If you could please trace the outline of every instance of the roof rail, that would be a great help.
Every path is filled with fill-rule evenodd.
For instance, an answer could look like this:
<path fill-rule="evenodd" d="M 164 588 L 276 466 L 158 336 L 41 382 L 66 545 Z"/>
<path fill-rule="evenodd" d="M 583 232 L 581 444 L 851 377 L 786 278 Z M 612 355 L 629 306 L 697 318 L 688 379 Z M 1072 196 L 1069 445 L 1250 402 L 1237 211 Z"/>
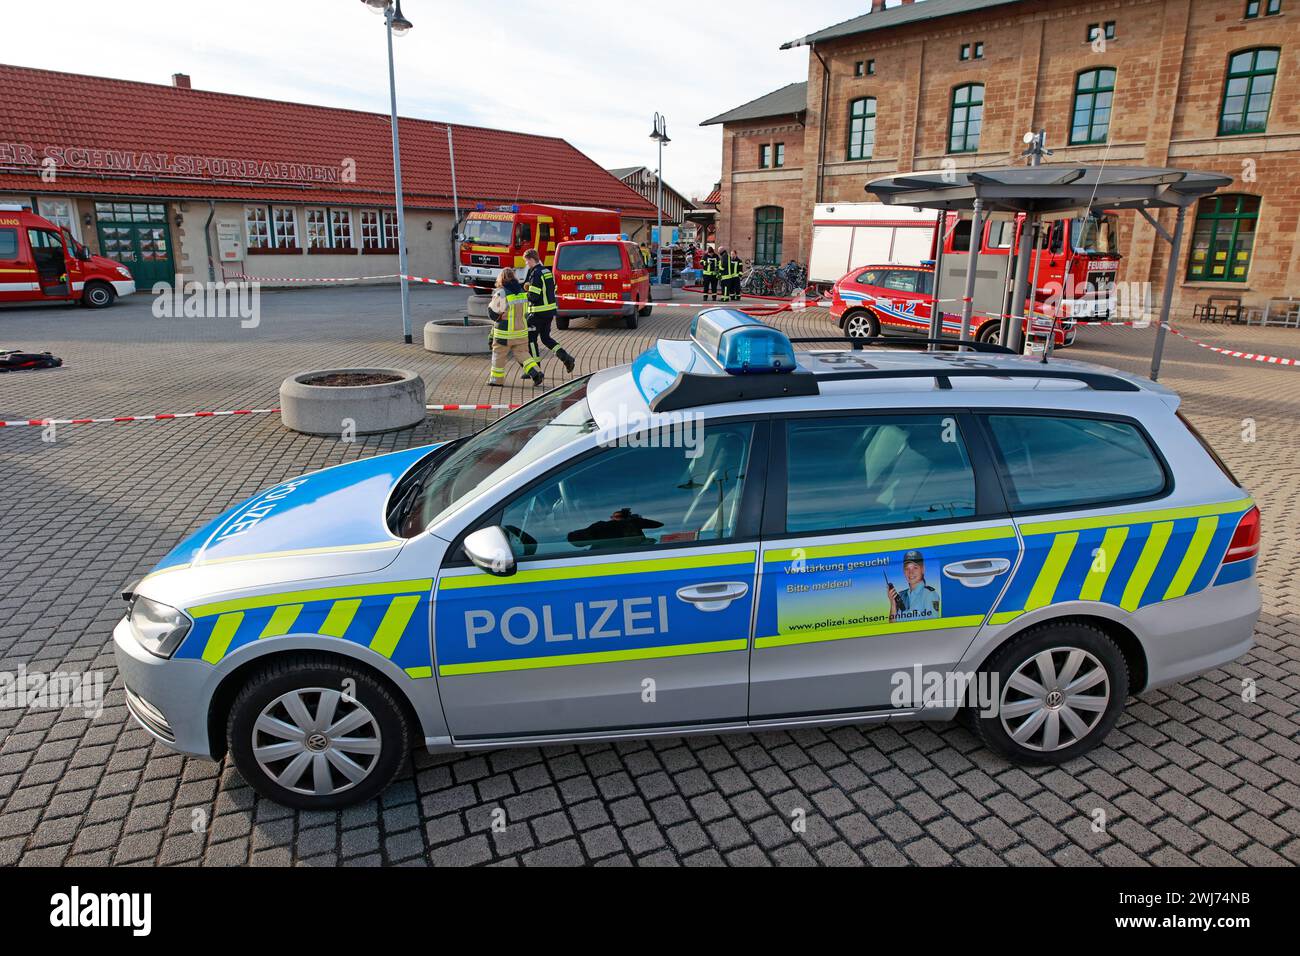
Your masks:
<path fill-rule="evenodd" d="M 948 338 L 935 338 L 900 336 L 886 336 L 867 337 L 791 337 L 788 341 L 798 344 L 824 343 L 829 344 L 849 344 L 854 351 L 869 347 L 897 347 L 902 348 L 923 345 L 939 345 L 953 348 L 964 347 L 976 352 L 991 354 L 1019 354 L 1008 347 L 996 343 Z"/>
<path fill-rule="evenodd" d="M 955 367 L 931 369 L 867 369 L 819 374 L 815 376 L 818 382 L 876 379 L 919 378 L 935 378 L 940 389 L 952 389 L 950 378 L 959 377 L 1046 379 L 1061 379 L 1081 382 L 1098 391 L 1138 392 L 1142 389 L 1136 384 L 1118 375 L 1057 367 L 1012 369 L 999 367 L 988 368 Z"/>

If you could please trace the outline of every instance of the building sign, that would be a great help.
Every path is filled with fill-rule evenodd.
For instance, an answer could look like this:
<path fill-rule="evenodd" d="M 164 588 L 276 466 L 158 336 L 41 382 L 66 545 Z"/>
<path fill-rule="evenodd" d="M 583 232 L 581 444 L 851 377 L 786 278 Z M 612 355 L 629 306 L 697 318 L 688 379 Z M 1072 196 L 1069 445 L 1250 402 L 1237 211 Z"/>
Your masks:
<path fill-rule="evenodd" d="M 166 152 L 137 151 L 77 146 L 52 145 L 39 148 L 29 144 L 0 142 L 0 167 L 31 167 L 35 170 L 53 168 L 72 172 L 111 173 L 133 177 L 291 182 L 338 183 L 342 180 L 343 165 L 336 166 Z"/>
<path fill-rule="evenodd" d="M 243 260 L 241 224 L 237 221 L 224 220 L 219 220 L 216 227 L 220 261 Z"/>

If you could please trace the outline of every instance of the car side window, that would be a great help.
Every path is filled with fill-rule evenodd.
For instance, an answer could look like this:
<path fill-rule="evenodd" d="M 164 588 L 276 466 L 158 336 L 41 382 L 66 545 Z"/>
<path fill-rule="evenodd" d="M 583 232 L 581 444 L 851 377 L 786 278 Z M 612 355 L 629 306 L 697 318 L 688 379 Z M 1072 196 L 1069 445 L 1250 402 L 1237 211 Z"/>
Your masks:
<path fill-rule="evenodd" d="M 917 272 L 903 270 L 887 272 L 883 283 L 884 287 L 898 291 L 915 292 L 917 285 Z"/>
<path fill-rule="evenodd" d="M 1037 415 L 988 415 L 987 419 L 1001 463 L 1007 492 L 1013 509 L 1023 511 L 1079 506 L 1148 497 L 1164 489 L 1167 477 L 1153 450 L 1136 426 L 1128 422 L 1078 417 L 1057 417 Z"/>
<path fill-rule="evenodd" d="M 790 419 L 787 423 L 788 480 L 786 514 L 787 533 L 832 532 L 871 526 L 944 521 L 975 515 L 975 477 L 957 420 L 947 415 L 861 416 Z"/>
<path fill-rule="evenodd" d="M 883 277 L 886 273 L 879 270 L 869 270 L 858 275 L 855 281 L 861 284 L 872 285 L 879 285 Z"/>
<path fill-rule="evenodd" d="M 560 558 L 615 551 L 643 550 L 673 543 L 722 541 L 735 537 L 740 513 L 741 495 L 753 434 L 752 423 L 736 423 L 666 429 L 625 439 L 622 446 L 605 449 L 548 477 L 506 505 L 501 520 L 518 558 Z"/>
<path fill-rule="evenodd" d="M 0 231 L 0 259 L 12 260 L 17 258 L 18 254 L 18 233 L 16 229 L 8 228 L 2 228 Z"/>

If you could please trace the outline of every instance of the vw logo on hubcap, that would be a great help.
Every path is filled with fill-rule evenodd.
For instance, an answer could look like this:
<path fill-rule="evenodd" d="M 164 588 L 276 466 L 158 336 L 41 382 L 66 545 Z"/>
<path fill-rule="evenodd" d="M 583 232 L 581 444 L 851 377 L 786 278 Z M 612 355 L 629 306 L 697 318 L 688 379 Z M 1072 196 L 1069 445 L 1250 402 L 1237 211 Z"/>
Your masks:
<path fill-rule="evenodd" d="M 1064 694 L 1059 690 L 1052 690 L 1047 695 L 1045 699 L 1046 706 L 1052 709 L 1057 709 L 1064 703 Z"/>
<path fill-rule="evenodd" d="M 314 752 L 320 752 L 326 750 L 329 744 L 328 738 L 323 733 L 313 733 L 307 737 L 306 742 L 308 749 Z"/>

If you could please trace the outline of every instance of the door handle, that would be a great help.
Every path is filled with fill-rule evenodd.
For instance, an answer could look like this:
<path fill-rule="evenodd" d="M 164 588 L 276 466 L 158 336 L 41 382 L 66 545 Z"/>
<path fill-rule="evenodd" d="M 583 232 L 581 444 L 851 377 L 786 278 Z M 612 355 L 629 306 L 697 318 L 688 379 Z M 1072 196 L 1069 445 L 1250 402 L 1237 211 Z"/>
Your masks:
<path fill-rule="evenodd" d="M 732 602 L 745 596 L 749 590 L 749 585 L 744 582 L 719 582 L 689 586 L 678 589 L 676 595 L 680 600 L 692 604 L 699 610 L 709 612 L 723 610 Z"/>
<path fill-rule="evenodd" d="M 989 585 L 995 578 L 1009 571 L 1011 562 L 1004 558 L 986 558 L 954 562 L 943 567 L 943 575 L 956 580 L 967 587 L 975 588 Z"/>

